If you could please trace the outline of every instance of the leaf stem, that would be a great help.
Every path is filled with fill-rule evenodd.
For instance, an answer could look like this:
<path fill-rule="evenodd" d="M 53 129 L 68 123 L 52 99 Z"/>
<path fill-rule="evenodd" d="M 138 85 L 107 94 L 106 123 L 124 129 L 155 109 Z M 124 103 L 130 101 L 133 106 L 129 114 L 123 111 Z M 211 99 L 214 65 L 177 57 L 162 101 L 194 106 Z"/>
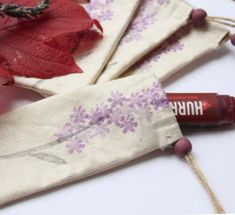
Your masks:
<path fill-rule="evenodd" d="M 92 124 L 88 126 L 80 130 L 79 130 L 72 134 L 64 138 L 59 141 L 58 140 L 50 142 L 46 144 L 37 146 L 38 147 L 31 148 L 23 151 L 10 154 L 4 155 L 0 155 L 0 160 L 9 159 L 13 159 L 17 157 L 31 156 L 32 153 L 36 153 L 36 152 L 44 150 L 52 147 L 63 143 L 64 142 L 68 139 L 84 131 L 85 131 L 95 125 L 96 124 Z"/>
<path fill-rule="evenodd" d="M 19 4 L 6 4 L 0 3 L 0 16 L 5 17 L 3 16 L 8 16 L 18 18 L 24 18 L 28 19 L 32 17 L 35 17 L 43 13 L 43 11 L 47 9 L 49 7 L 51 0 L 41 0 L 36 6 L 32 7 L 23 6 Z"/>

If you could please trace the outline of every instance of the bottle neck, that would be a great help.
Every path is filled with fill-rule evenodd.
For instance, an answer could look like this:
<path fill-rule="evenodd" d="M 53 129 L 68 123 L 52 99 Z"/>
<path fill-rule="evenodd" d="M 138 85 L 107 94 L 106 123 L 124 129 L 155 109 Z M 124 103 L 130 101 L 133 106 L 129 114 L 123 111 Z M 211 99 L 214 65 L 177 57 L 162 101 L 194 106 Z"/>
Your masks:
<path fill-rule="evenodd" d="M 210 126 L 216 126 L 226 124 L 231 124 L 235 123 L 235 98 L 227 95 L 219 95 L 215 93 L 168 93 L 167 96 L 170 102 L 170 104 L 176 116 L 177 120 L 181 125 Z"/>

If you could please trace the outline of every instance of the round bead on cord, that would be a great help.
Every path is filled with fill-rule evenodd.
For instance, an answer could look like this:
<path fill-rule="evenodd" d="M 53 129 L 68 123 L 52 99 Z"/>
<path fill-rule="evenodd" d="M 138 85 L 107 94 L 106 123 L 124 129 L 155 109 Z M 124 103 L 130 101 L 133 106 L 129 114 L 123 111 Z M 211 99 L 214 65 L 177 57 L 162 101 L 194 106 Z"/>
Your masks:
<path fill-rule="evenodd" d="M 233 46 L 235 46 L 235 34 L 231 34 L 233 35 L 230 35 L 230 39 Z"/>
<path fill-rule="evenodd" d="M 206 21 L 206 20 L 214 22 L 225 25 L 231 27 L 235 27 L 235 20 L 230 18 L 219 17 L 213 16 L 208 16 L 206 11 L 203 9 L 194 9 L 191 14 L 190 17 L 190 18 L 192 22 L 195 27 L 199 27 L 203 25 Z M 232 45 L 235 46 L 235 34 L 231 34 L 230 36 L 230 40 Z"/>
<path fill-rule="evenodd" d="M 174 146 L 174 151 L 177 156 L 182 157 L 186 156 L 188 154 L 192 151 L 192 145 L 190 141 L 186 138 L 182 138 L 176 142 Z"/>
<path fill-rule="evenodd" d="M 189 139 L 183 137 L 176 142 L 174 146 L 174 150 L 175 154 L 181 158 L 184 158 L 192 169 L 198 178 L 202 185 L 205 189 L 209 196 L 212 202 L 214 209 L 215 212 L 220 214 L 225 212 L 222 206 L 222 205 L 208 183 L 205 176 L 204 175 L 192 154 L 191 153 L 192 149 L 192 145 Z"/>
<path fill-rule="evenodd" d="M 195 26 L 200 26 L 204 24 L 206 20 L 207 14 L 207 12 L 205 10 L 201 9 L 194 9 L 191 14 L 191 18 L 192 22 Z"/>

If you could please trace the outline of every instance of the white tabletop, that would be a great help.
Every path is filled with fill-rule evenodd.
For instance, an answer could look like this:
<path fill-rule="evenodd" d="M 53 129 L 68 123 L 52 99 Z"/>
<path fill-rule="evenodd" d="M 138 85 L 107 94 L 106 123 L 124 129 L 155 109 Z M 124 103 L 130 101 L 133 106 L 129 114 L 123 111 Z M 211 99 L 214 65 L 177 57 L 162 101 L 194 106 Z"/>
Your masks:
<path fill-rule="evenodd" d="M 146 214 L 150 215 L 161 214 L 170 214 L 209 213 L 213 212 L 212 207 L 207 195 L 187 164 L 173 155 L 160 152 L 156 152 L 144 158 L 114 171 L 112 171 L 59 189 L 12 205 L 1 210 L 1 215 L 50 214 L 56 214 L 109 215 L 132 214 L 139 215 Z M 216 129 L 208 129 L 188 130 L 183 132 L 191 139 L 194 147 L 193 151 L 196 158 L 203 171 L 207 177 L 209 182 L 216 192 L 226 211 L 230 213 L 235 213 L 235 127 L 225 127 Z M 215 53 L 198 61 L 172 78 L 165 85 L 166 92 L 217 92 L 223 94 L 235 95 L 235 49 L 229 43 L 226 46 Z M 14 108 L 33 102 L 41 98 L 38 94 L 29 91 L 13 87 L 9 88 L 4 88 L 0 87 L 0 114 Z M 212 15 L 218 15 L 235 18 L 235 2 L 231 0 L 205 0 L 201 1 L 195 0 L 188 0 L 195 6 L 204 8 Z"/>

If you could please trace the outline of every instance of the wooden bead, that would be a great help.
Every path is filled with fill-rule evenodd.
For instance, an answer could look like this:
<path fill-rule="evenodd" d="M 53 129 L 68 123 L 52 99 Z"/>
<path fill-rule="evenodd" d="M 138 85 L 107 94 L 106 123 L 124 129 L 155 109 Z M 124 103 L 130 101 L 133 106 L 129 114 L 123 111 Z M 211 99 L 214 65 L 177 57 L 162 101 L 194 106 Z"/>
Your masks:
<path fill-rule="evenodd" d="M 192 151 L 192 145 L 190 141 L 186 138 L 182 138 L 178 140 L 174 146 L 174 150 L 175 154 L 179 156 L 179 157 L 183 157 Z"/>
<path fill-rule="evenodd" d="M 192 12 L 191 17 L 192 23 L 196 26 L 198 26 L 203 25 L 207 16 L 207 12 L 205 10 L 201 9 L 194 9 Z"/>
<path fill-rule="evenodd" d="M 230 36 L 230 39 L 233 46 L 235 46 L 235 34 L 234 34 Z"/>

